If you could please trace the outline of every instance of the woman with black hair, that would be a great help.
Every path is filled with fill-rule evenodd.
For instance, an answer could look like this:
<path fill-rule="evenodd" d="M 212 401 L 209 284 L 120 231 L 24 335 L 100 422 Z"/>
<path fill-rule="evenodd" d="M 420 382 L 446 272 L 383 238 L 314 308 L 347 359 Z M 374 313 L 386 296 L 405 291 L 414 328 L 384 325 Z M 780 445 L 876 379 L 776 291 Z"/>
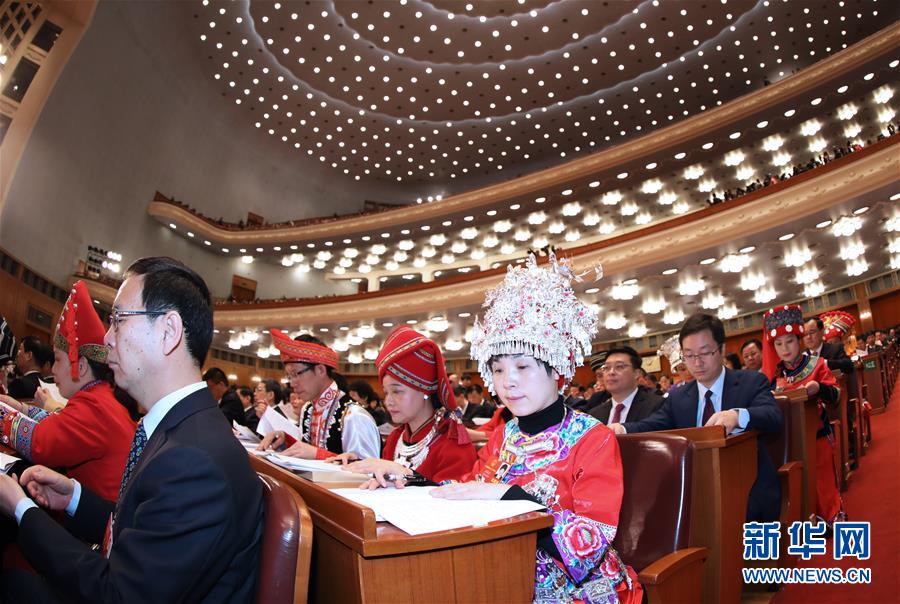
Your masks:
<path fill-rule="evenodd" d="M 379 426 L 390 422 L 390 417 L 384 407 L 381 399 L 369 383 L 364 380 L 357 380 L 349 384 L 348 389 L 349 396 L 369 412 L 375 421 Z"/>

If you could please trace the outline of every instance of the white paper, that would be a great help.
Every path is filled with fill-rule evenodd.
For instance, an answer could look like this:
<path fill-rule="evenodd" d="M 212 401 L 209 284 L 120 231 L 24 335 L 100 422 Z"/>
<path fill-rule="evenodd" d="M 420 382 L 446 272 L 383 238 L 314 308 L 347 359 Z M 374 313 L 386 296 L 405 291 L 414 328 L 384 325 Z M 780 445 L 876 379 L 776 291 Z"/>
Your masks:
<path fill-rule="evenodd" d="M 484 425 L 489 422 L 492 418 L 488 418 L 476 417 L 471 419 L 471 420 L 475 425 L 480 426 Z"/>
<path fill-rule="evenodd" d="M 272 462 L 283 467 L 298 471 L 323 472 L 342 472 L 340 465 L 326 462 L 321 460 L 311 460 L 293 457 L 280 454 L 269 451 L 266 456 Z"/>
<path fill-rule="evenodd" d="M 282 402 L 277 405 L 277 408 L 280 408 L 291 421 L 297 422 L 299 418 L 294 412 L 292 405 L 288 402 Z"/>
<path fill-rule="evenodd" d="M 246 426 L 239 424 L 233 420 L 233 429 L 238 439 L 250 443 L 258 444 L 261 440 L 255 433 Z"/>
<path fill-rule="evenodd" d="M 262 417 L 257 428 L 257 432 L 265 436 L 274 431 L 281 431 L 291 436 L 296 440 L 301 440 L 301 433 L 299 427 L 283 416 L 272 407 L 267 407 Z"/>
<path fill-rule="evenodd" d="M 47 390 L 53 402 L 62 407 L 66 406 L 68 399 L 62 396 L 57 385 L 54 383 L 49 383 L 39 379 L 40 386 Z"/>
<path fill-rule="evenodd" d="M 331 491 L 374 510 L 377 520 L 385 520 L 409 534 L 414 535 L 480 525 L 525 513 L 544 509 L 543 505 L 527 500 L 451 500 L 432 497 L 429 492 L 437 487 L 408 487 L 403 489 L 383 488 L 371 491 L 360 489 L 335 489 Z"/>
<path fill-rule="evenodd" d="M 0 453 L 0 472 L 6 474 L 13 464 L 20 460 L 20 458 L 2 453 Z"/>

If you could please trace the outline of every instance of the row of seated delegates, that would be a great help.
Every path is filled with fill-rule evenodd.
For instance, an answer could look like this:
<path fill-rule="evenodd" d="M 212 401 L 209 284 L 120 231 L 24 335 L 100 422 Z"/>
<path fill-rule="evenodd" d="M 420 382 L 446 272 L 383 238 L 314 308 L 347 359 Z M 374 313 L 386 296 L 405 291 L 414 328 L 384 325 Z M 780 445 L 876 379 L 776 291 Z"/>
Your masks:
<path fill-rule="evenodd" d="M 833 435 L 826 407 L 837 405 L 839 398 L 837 382 L 824 358 L 804 350 L 801 339 L 805 330 L 801 307 L 794 305 L 784 305 L 768 311 L 764 314 L 763 372 L 770 381 L 770 386 L 777 392 L 800 389 L 804 389 L 809 397 L 818 398 L 821 421 L 816 437 L 816 515 L 829 524 L 845 518 L 833 458 Z M 816 319 L 807 323 L 815 326 L 822 320 Z"/>
<path fill-rule="evenodd" d="M 0 513 L 17 521 L 17 544 L 35 572 L 5 568 L 0 584 L 6 602 L 174 602 L 179 601 L 250 602 L 254 599 L 264 511 L 262 487 L 199 371 L 213 336 L 212 303 L 208 287 L 196 272 L 174 259 L 159 257 L 139 259 L 129 267 L 114 302 L 109 327 L 102 340 L 117 385 L 134 397 L 146 413 L 130 435 L 126 459 L 119 458 L 119 485 L 111 502 L 89 489 L 87 483 L 39 465 L 26 469 L 19 479 L 0 474 Z M 69 347 L 67 352 L 58 349 L 57 363 L 65 369 L 67 358 L 78 372 L 79 384 L 88 379 L 90 364 L 81 359 L 100 350 L 95 338 L 80 340 L 86 321 L 79 316 L 75 341 L 71 340 L 70 309 L 59 328 Z M 67 407 L 75 405 L 80 396 L 94 395 L 107 387 L 101 383 L 74 396 Z M 41 508 L 68 516 L 65 528 Z M 109 438 L 112 411 L 104 409 L 105 438 Z M 78 315 L 92 307 L 89 297 L 78 303 Z M 48 421 L 50 417 L 37 425 L 35 437 Z"/>
<path fill-rule="evenodd" d="M 136 425 L 126 408 L 116 397 L 113 387 L 113 374 L 107 363 L 109 349 L 103 344 L 106 329 L 94 308 L 85 282 L 79 281 L 74 284 L 57 324 L 53 344 L 53 377 L 60 394 L 67 400 L 64 405 L 50 400 L 47 388 L 37 388 L 32 406 L 11 396 L 0 395 L 0 442 L 14 449 L 26 461 L 62 469 L 106 500 L 115 502 Z M 46 408 L 59 409 L 49 413 Z"/>
<path fill-rule="evenodd" d="M 8 383 L 15 371 L 15 359 L 17 352 L 15 336 L 10 326 L 4 316 L 0 313 L 0 394 L 8 394 Z"/>
<path fill-rule="evenodd" d="M 5 375 L 9 376 L 6 386 L 6 393 L 20 401 L 30 401 L 34 399 L 37 391 L 41 386 L 41 380 L 45 383 L 53 383 L 53 376 L 51 367 L 54 362 L 54 355 L 53 348 L 34 335 L 30 335 L 22 338 L 16 349 L 14 372 L 5 371 Z"/>
<path fill-rule="evenodd" d="M 476 323 L 471 351 L 487 388 L 498 397 L 510 414 L 507 422 L 494 429 L 486 445 L 480 449 L 476 461 L 460 479 L 431 491 L 433 496 L 454 499 L 529 499 L 544 504 L 554 520 L 554 526 L 539 535 L 536 553 L 534 601 L 602 601 L 641 602 L 642 589 L 633 570 L 623 563 L 611 545 L 616 533 L 623 490 L 623 476 L 617 442 L 612 431 L 596 418 L 566 407 L 562 393 L 589 350 L 597 327 L 597 313 L 577 299 L 571 285 L 571 269 L 551 256 L 550 266 L 542 269 L 531 255 L 524 265 L 510 267 L 503 283 L 488 295 L 490 302 L 483 323 Z M 404 390 L 392 382 L 398 375 L 405 385 L 418 382 L 420 391 L 437 392 L 419 381 L 424 373 L 406 371 L 405 358 L 392 365 L 392 357 L 403 357 L 389 340 L 382 351 L 387 398 L 388 409 L 393 411 L 395 391 L 398 398 Z M 396 485 L 431 483 L 402 464 L 381 460 L 365 460 L 348 464 L 347 469 L 374 472 L 377 476 L 364 487 L 387 486 L 391 477 L 404 476 Z M 437 346 L 430 342 L 427 349 L 437 351 Z M 406 428 L 397 438 L 407 438 Z M 428 457 L 444 454 L 433 450 Z M 437 357 L 438 374 L 443 364 Z M 543 292 L 539 297 L 525 292 Z"/>
<path fill-rule="evenodd" d="M 345 378 L 337 372 L 339 354 L 313 335 L 302 334 L 293 339 L 279 330 L 271 329 L 273 344 L 278 350 L 292 389 L 304 403 L 300 409 L 298 417 L 301 439 L 296 441 L 281 431 L 272 431 L 259 444 L 259 450 L 286 448 L 283 454 L 306 459 L 327 459 L 343 453 L 355 453 L 360 458 L 379 457 L 381 449 L 381 440 L 375 420 L 364 408 L 349 396 Z"/>
<path fill-rule="evenodd" d="M 634 422 L 628 421 L 610 426 L 618 433 L 633 433 L 716 425 L 723 425 L 726 435 L 753 429 L 763 434 L 781 432 L 783 425 L 783 417 L 770 388 L 769 381 L 761 373 L 727 369 L 723 364 L 725 337 L 724 325 L 717 317 L 701 313 L 689 317 L 681 328 L 678 338 L 681 358 L 687 365 L 694 379 L 671 390 L 663 405 L 648 418 Z M 747 521 L 775 521 L 779 516 L 781 493 L 776 471 L 765 447 L 760 445 L 758 449 L 758 462 L 757 477 L 750 492 L 747 511 Z"/>

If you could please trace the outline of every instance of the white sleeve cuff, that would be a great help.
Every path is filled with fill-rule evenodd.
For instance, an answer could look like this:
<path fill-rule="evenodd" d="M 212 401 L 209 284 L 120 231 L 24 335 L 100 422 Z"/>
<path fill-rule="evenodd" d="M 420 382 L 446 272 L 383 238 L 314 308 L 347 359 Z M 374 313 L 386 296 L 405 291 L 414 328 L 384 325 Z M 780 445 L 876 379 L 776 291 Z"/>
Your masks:
<path fill-rule="evenodd" d="M 29 509 L 38 507 L 31 499 L 27 497 L 23 497 L 16 505 L 14 513 L 17 525 L 21 523 L 22 518 Z"/>
<path fill-rule="evenodd" d="M 69 516 L 74 516 L 80 501 L 81 491 L 82 493 L 82 488 L 80 484 L 77 480 L 71 478 L 73 485 L 73 490 L 72 497 L 69 503 L 65 509 L 66 514 Z"/>

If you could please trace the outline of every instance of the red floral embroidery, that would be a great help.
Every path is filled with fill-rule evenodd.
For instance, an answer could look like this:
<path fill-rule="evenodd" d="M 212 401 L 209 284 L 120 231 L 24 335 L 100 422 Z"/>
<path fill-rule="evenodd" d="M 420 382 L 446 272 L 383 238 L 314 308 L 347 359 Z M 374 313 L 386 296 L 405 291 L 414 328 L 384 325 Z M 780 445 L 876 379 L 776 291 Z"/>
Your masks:
<path fill-rule="evenodd" d="M 592 524 L 580 518 L 576 518 L 563 529 L 563 535 L 572 552 L 579 558 L 584 559 L 589 557 L 603 547 L 603 538 L 600 529 Z"/>

